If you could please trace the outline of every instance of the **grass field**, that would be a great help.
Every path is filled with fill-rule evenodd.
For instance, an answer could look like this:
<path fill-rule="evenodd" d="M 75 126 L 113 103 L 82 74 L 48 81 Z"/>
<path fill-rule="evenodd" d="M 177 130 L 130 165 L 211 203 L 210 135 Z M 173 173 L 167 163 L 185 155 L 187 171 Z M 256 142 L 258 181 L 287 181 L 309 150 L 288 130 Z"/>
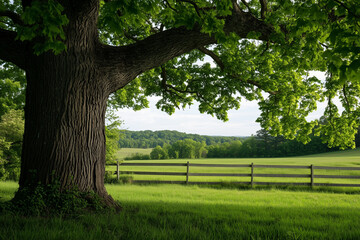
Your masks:
<path fill-rule="evenodd" d="M 332 193 L 300 191 L 266 190 L 241 190 L 202 188 L 195 186 L 167 185 L 107 185 L 108 192 L 117 200 L 121 202 L 124 209 L 120 214 L 82 215 L 75 218 L 68 218 L 56 217 L 51 219 L 38 217 L 26 218 L 9 215 L 0 215 L 0 239 L 146 239 L 258 239 L 360 239 L 360 196 L 356 194 Z M 15 183 L 8 183 L 0 182 L 2 201 L 10 199 L 17 186 Z"/>
<path fill-rule="evenodd" d="M 191 163 L 218 164 L 249 164 L 288 165 L 302 165 L 309 166 L 312 164 L 316 166 L 351 167 L 360 167 L 360 149 L 351 150 L 336 152 L 313 155 L 299 157 L 281 158 L 255 158 L 233 159 L 188 159 L 166 160 L 152 160 L 132 161 L 130 162 L 145 163 L 153 162 L 156 163 L 162 162 L 171 163 L 185 163 L 188 161 Z M 186 172 L 186 167 L 160 167 L 120 166 L 120 171 L 140 171 L 163 172 Z M 189 172 L 196 173 L 250 173 L 250 168 L 225 168 L 191 167 Z M 214 181 L 222 182 L 243 181 L 250 181 L 250 177 L 204 177 L 190 176 L 189 181 L 199 182 Z M 256 168 L 254 173 L 292 174 L 310 174 L 310 169 L 278 169 Z M 179 181 L 185 181 L 185 176 L 168 176 L 132 175 L 133 180 L 156 180 Z M 266 178 L 256 177 L 255 181 L 262 182 L 310 182 L 309 178 Z M 360 171 L 336 170 L 315 170 L 315 174 L 324 175 L 360 175 Z M 315 182 L 324 183 L 345 183 L 360 184 L 360 179 L 315 179 Z M 108 166 L 107 171 L 116 171 L 116 166 Z"/>
<path fill-rule="evenodd" d="M 34 217 L 28 218 L 4 214 L 0 215 L 0 239 L 142 239 L 195 239 L 248 239 L 252 240 L 277 239 L 305 240 L 310 239 L 329 239 L 333 240 L 348 239 L 360 239 L 360 196 L 359 191 L 346 192 L 341 189 L 324 191 L 305 188 L 296 188 L 284 190 L 277 188 L 234 189 L 187 185 L 153 185 L 109 184 L 105 186 L 111 195 L 123 205 L 123 211 L 119 214 L 103 214 L 93 215 L 87 214 L 70 218 L 57 217 L 53 218 Z M 307 164 L 334 166 L 359 166 L 359 150 L 292 158 L 266 159 L 220 159 L 224 163 L 231 163 L 235 161 L 241 163 L 294 164 L 298 165 Z M 0 182 L 0 201 L 10 200 L 17 188 L 17 184 L 12 182 Z M 220 160 L 207 160 L 195 160 L 201 162 L 216 162 Z"/>
<path fill-rule="evenodd" d="M 121 148 L 116 154 L 116 158 L 120 160 L 122 160 L 126 157 L 128 157 L 132 156 L 136 154 L 150 154 L 150 153 L 152 150 L 152 148 L 148 148 L 144 149 L 140 148 Z"/>

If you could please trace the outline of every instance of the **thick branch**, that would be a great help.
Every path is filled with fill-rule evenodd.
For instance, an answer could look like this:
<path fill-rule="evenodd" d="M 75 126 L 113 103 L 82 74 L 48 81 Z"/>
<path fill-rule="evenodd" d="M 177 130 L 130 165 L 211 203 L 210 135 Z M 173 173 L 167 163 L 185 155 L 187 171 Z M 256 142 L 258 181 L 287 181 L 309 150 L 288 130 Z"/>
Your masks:
<path fill-rule="evenodd" d="M 160 66 L 170 60 L 197 48 L 211 44 L 216 43 L 216 38 L 200 32 L 200 28 L 189 30 L 183 27 L 166 30 L 155 34 L 133 44 L 126 46 L 118 47 L 101 45 L 99 49 L 97 63 L 103 68 L 105 73 L 112 73 L 108 77 L 112 92 L 124 86 L 140 74 L 150 69 Z M 244 12 L 239 8 L 234 7 L 232 16 L 227 16 L 224 31 L 227 33 L 235 32 L 240 38 L 246 38 L 249 32 L 256 31 L 261 33 L 259 40 L 263 40 L 267 41 L 272 31 L 272 27 L 254 17 L 252 14 Z"/>
<path fill-rule="evenodd" d="M 13 63 L 24 70 L 26 67 L 26 48 L 24 43 L 15 39 L 17 34 L 15 32 L 2 29 L 0 29 L 0 59 Z"/>
<path fill-rule="evenodd" d="M 111 72 L 112 74 L 108 77 L 114 91 L 124 86 L 140 74 L 150 69 L 160 66 L 173 58 L 174 58 L 190 51 L 202 45 L 210 44 L 215 42 L 215 39 L 198 31 L 190 30 L 183 28 L 176 28 L 157 33 L 143 40 L 124 47 L 118 47 L 102 45 L 98 54 L 98 64 L 106 70 L 103 72 Z"/>
<path fill-rule="evenodd" d="M 265 20 L 263 19 L 265 19 L 265 15 L 268 10 L 267 1 L 268 0 L 260 0 L 261 8 L 261 19 Z"/>
<path fill-rule="evenodd" d="M 269 37 L 273 30 L 272 26 L 268 25 L 263 21 L 256 18 L 252 13 L 243 11 L 238 7 L 234 4 L 233 12 L 231 16 L 227 17 L 225 26 L 224 30 L 228 33 L 233 32 L 237 34 L 240 38 L 246 38 L 248 33 L 252 31 L 262 33 L 258 39 L 258 40 L 267 41 L 269 40 Z"/>

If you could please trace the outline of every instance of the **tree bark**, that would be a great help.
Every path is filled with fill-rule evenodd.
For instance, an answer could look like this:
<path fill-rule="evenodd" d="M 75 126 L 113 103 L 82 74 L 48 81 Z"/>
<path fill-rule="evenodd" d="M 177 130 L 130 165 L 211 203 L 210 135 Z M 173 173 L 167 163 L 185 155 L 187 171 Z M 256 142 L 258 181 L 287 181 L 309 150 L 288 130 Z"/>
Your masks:
<path fill-rule="evenodd" d="M 65 28 L 67 50 L 61 54 L 44 53 L 39 56 L 31 55 L 28 60 L 29 65 L 25 66 L 27 82 L 25 112 L 25 128 L 22 155 L 21 172 L 19 184 L 20 191 L 28 185 L 40 183 L 44 185 L 50 184 L 57 180 L 60 184 L 60 190 L 77 188 L 80 192 L 89 192 L 93 191 L 99 195 L 108 206 L 118 207 L 117 203 L 108 195 L 104 185 L 105 161 L 105 116 L 107 100 L 110 93 L 108 85 L 109 81 L 99 69 L 96 59 L 96 49 L 98 45 L 97 24 L 98 4 L 92 4 L 91 6 L 80 8 L 84 12 L 68 12 L 67 15 L 71 22 Z"/>
<path fill-rule="evenodd" d="M 43 56 L 33 61 L 34 67 L 27 71 L 27 83 L 25 117 L 26 121 L 25 125 L 24 142 L 22 156 L 20 187 L 26 186 L 28 180 L 49 184 L 55 179 L 60 181 L 62 189 L 75 186 L 81 191 L 94 191 L 102 197 L 107 198 L 107 194 L 104 185 L 105 155 L 105 116 L 107 96 L 98 80 L 100 77 L 97 71 L 85 57 L 65 57 Z"/>

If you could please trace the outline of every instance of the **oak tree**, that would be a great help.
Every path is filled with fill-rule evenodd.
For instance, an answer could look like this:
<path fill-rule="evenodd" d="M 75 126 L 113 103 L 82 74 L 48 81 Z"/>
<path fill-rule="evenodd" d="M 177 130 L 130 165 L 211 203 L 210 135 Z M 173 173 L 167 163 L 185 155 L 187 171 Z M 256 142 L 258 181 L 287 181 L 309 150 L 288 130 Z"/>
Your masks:
<path fill-rule="evenodd" d="M 240 99 L 257 100 L 262 113 L 257 121 L 273 135 L 279 134 L 305 142 L 309 141 L 309 135 L 316 125 L 316 134 L 322 135 L 329 145 L 344 147 L 353 146 L 353 140 L 359 124 L 360 8 L 357 0 L 103 0 L 13 0 L 3 0 L 0 4 L 0 59 L 14 64 L 26 72 L 25 130 L 23 144 L 20 182 L 20 190 L 33 178 L 45 185 L 51 183 L 54 178 L 59 179 L 62 189 L 75 185 L 81 191 L 95 191 L 109 205 L 117 205 L 104 188 L 105 144 L 105 114 L 108 97 L 115 107 L 131 107 L 137 109 L 147 106 L 146 96 L 162 96 L 156 106 L 171 114 L 177 108 L 186 107 L 195 101 L 199 102 L 199 112 L 213 115 L 222 120 L 227 120 L 227 110 L 240 107 Z M 318 101 L 325 101 L 327 105 L 324 114 L 325 124 L 317 126 L 318 122 L 307 118 L 308 114 L 316 110 Z M 308 73 L 312 70 L 326 72 L 326 81 L 321 81 Z M 339 111 L 336 96 L 343 107 L 343 111 Z"/>

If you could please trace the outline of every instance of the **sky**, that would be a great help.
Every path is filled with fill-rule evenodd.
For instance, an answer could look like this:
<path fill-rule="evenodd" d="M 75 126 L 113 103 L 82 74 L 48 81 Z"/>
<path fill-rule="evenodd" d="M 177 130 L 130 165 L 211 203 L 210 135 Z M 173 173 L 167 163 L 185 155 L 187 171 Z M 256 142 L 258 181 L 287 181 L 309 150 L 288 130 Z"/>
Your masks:
<path fill-rule="evenodd" d="M 120 119 L 124 121 L 122 128 L 130 130 L 175 130 L 182 132 L 204 135 L 219 136 L 249 136 L 256 133 L 256 131 L 260 129 L 260 125 L 255 122 L 260 113 L 256 102 L 244 102 L 239 110 L 230 110 L 228 114 L 230 121 L 224 122 L 207 114 L 201 114 L 198 110 L 198 104 L 191 105 L 191 108 L 187 108 L 183 110 L 176 110 L 175 114 L 169 115 L 155 107 L 156 99 L 153 97 L 148 100 L 150 100 L 150 108 L 144 109 L 136 112 L 129 109 L 121 109 L 116 112 Z"/>
<path fill-rule="evenodd" d="M 134 111 L 130 109 L 121 109 L 115 112 L 123 122 L 121 128 L 134 131 L 145 130 L 175 130 L 181 132 L 214 136 L 248 136 L 255 135 L 257 131 L 261 129 L 260 125 L 255 120 L 261 115 L 257 104 L 255 101 L 251 102 L 243 100 L 239 110 L 230 110 L 228 113 L 229 121 L 224 122 L 207 114 L 201 114 L 198 110 L 198 106 L 196 103 L 189 108 L 182 110 L 178 110 L 171 116 L 156 108 L 156 98 L 152 97 L 148 99 L 150 100 L 149 108 L 138 111 Z M 310 117 L 312 119 L 320 117 L 323 110 L 325 108 L 325 104 L 321 103 L 318 107 L 318 111 L 312 114 Z M 314 74 L 323 79 L 325 77 L 319 73 Z"/>

